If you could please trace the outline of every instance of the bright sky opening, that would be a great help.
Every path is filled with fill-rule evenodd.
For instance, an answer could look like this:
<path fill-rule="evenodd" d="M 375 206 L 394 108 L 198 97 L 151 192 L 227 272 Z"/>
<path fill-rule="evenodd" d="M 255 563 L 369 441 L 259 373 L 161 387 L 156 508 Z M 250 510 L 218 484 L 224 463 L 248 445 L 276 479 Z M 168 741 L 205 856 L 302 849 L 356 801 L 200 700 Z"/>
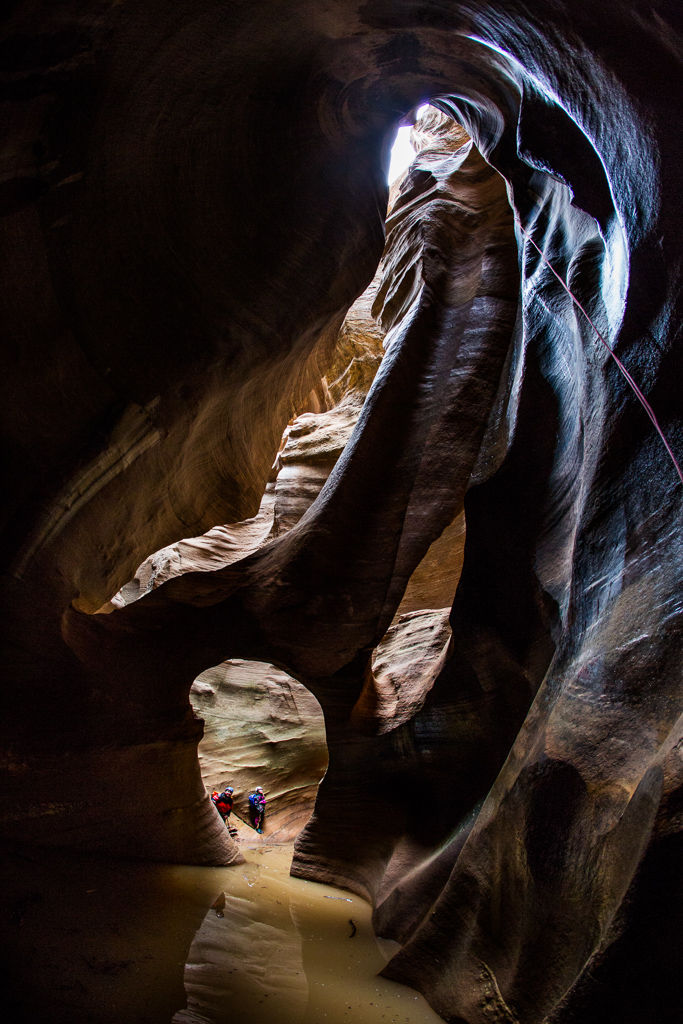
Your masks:
<path fill-rule="evenodd" d="M 415 157 L 415 151 L 410 142 L 410 137 L 411 127 L 407 126 L 399 128 L 394 145 L 391 151 L 391 160 L 387 178 L 389 184 L 392 184 L 407 168 Z"/>
<path fill-rule="evenodd" d="M 405 171 L 412 162 L 416 154 L 410 142 L 411 125 L 399 128 L 391 153 L 391 159 L 387 179 L 390 185 Z M 418 110 L 418 116 L 424 113 L 428 108 L 430 104 L 423 104 Z"/>

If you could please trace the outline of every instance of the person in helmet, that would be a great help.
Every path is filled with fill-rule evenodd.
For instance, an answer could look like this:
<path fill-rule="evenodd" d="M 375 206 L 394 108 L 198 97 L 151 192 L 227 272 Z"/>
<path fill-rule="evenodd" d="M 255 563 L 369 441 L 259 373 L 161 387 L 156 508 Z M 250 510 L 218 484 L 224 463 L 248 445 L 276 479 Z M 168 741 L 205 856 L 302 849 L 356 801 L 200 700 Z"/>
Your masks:
<path fill-rule="evenodd" d="M 229 817 L 233 807 L 233 787 L 226 787 L 224 791 L 217 795 L 215 799 L 212 793 L 212 800 L 227 827 Z"/>
<path fill-rule="evenodd" d="M 258 833 L 263 833 L 263 821 L 265 813 L 266 802 L 263 790 L 259 785 L 249 797 L 249 803 L 253 826 Z"/>

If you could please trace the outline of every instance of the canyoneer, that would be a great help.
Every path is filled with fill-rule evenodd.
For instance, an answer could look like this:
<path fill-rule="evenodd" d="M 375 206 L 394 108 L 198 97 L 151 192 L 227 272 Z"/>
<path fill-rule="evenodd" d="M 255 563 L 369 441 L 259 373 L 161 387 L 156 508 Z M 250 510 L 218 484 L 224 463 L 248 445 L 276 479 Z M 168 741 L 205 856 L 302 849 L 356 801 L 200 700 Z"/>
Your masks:
<path fill-rule="evenodd" d="M 257 833 L 263 833 L 263 821 L 265 812 L 266 802 L 262 787 L 256 787 L 255 791 L 249 796 L 249 802 L 253 825 Z"/>
<path fill-rule="evenodd" d="M 212 801 L 225 824 L 229 827 L 228 822 L 233 806 L 233 787 L 226 787 L 223 792 L 219 793 L 215 791 L 211 796 Z"/>

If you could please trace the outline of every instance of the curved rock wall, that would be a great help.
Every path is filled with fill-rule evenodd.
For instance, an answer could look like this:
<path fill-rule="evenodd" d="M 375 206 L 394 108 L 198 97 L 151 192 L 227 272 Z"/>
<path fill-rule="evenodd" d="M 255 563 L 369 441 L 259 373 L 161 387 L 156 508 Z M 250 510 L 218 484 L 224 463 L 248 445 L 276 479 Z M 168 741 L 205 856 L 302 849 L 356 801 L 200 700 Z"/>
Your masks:
<path fill-rule="evenodd" d="M 681 173 L 681 10 L 618 0 L 564 3 L 397 0 L 273 3 L 28 4 L 19 0 L 3 23 L 0 50 L 6 134 L 0 183 L 5 359 L 2 438 L 10 471 L 3 519 L 4 675 L 13 682 L 3 722 L 2 834 L 9 839 L 80 846 L 146 855 L 215 862 L 236 855 L 206 816 L 188 693 L 197 674 L 232 657 L 268 661 L 302 681 L 320 700 L 330 741 L 330 767 L 298 850 L 296 871 L 337 881 L 375 898 L 378 928 L 405 943 L 386 972 L 421 989 L 446 1019 L 468 1021 L 642 1021 L 648 983 L 631 967 L 662 898 L 661 871 L 677 893 L 680 786 L 681 484 L 649 420 L 562 280 L 641 386 L 676 454 L 681 455 Z M 381 157 L 396 122 L 427 96 L 464 126 L 480 153 L 449 154 L 412 180 L 425 228 L 386 354 L 350 441 L 311 509 L 283 536 L 215 572 L 183 574 L 112 614 L 93 616 L 153 551 L 221 524 L 254 516 L 286 423 L 329 369 L 336 334 L 348 306 L 370 281 L 380 255 L 386 199 Z M 450 621 L 453 639 L 421 709 L 386 732 L 389 689 L 371 663 L 418 563 L 465 506 L 465 558 Z M 657 934 L 657 1007 L 672 1020 L 678 1011 L 674 921 L 664 913 Z M 91 797 L 114 779 L 121 787 L 104 819 Z M 340 827 L 350 805 L 358 810 L 358 829 Z"/>
<path fill-rule="evenodd" d="M 199 746 L 199 761 L 203 780 L 208 791 L 231 785 L 234 790 L 234 816 L 250 825 L 248 797 L 258 784 L 263 787 L 268 799 L 264 833 L 269 841 L 288 842 L 294 839 L 311 815 L 319 782 L 328 766 L 323 713 L 312 694 L 290 677 L 267 664 L 234 659 L 202 673 L 193 684 L 190 694 L 192 706 L 204 722 L 204 734 Z"/>
<path fill-rule="evenodd" d="M 208 792 L 232 783 L 235 788 L 235 813 L 247 824 L 250 820 L 247 795 L 256 784 L 263 784 L 269 801 L 265 835 L 276 842 L 293 840 L 310 819 L 319 783 L 328 763 L 325 728 L 318 702 L 303 686 L 271 665 L 232 659 L 201 674 L 190 689 L 191 706 L 203 721 L 203 736 L 198 749 L 202 776 Z M 330 409 L 299 414 L 287 428 L 257 517 L 241 523 L 215 528 L 199 537 L 181 541 L 154 554 L 140 566 L 133 580 L 116 595 L 104 612 L 132 603 L 170 579 L 191 572 L 209 572 L 235 562 L 293 527 L 315 500 L 350 437 L 382 357 L 384 332 L 370 312 L 380 278 L 379 274 L 351 308 L 341 328 L 329 376 L 333 383 L 322 382 Z M 393 623 L 374 654 L 370 688 L 360 697 L 352 719 L 357 730 L 374 735 L 409 719 L 421 705 L 435 678 L 435 669 L 450 637 L 447 615 L 461 569 L 464 538 L 464 513 L 431 546 L 413 574 Z M 377 725 L 376 687 L 383 696 L 382 725 Z M 461 132 L 450 119 L 436 115 L 454 131 Z M 241 838 L 249 838 L 248 830 L 241 830 Z M 420 609 L 441 608 L 437 613 Z"/>

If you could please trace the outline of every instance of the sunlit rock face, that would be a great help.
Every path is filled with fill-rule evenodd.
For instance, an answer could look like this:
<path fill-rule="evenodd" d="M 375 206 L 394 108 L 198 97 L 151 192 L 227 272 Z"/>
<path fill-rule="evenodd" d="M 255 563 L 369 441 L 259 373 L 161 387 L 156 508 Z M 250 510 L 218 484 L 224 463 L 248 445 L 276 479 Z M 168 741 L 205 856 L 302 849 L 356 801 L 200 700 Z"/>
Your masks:
<path fill-rule="evenodd" d="M 643 1023 L 654 991 L 660 1018 L 676 1019 L 680 971 L 674 910 L 680 906 L 681 485 L 656 432 L 596 333 L 600 332 L 644 390 L 673 449 L 681 454 L 681 35 L 680 8 L 615 0 L 453 2 L 402 0 L 270 3 L 29 4 L 19 0 L 3 20 L 0 52 L 5 133 L 0 180 L 4 339 L 3 445 L 9 471 L 3 509 L 3 673 L 10 696 L 3 718 L 2 835 L 9 839 L 160 859 L 226 862 L 237 855 L 205 796 L 195 750 L 201 733 L 187 696 L 198 674 L 233 657 L 277 665 L 315 694 L 325 713 L 331 758 L 312 819 L 299 841 L 296 870 L 370 894 L 379 929 L 405 943 L 386 972 L 421 989 L 446 1019 Z M 465 128 L 475 146 L 419 160 L 402 187 L 407 267 L 382 362 L 349 441 L 313 506 L 282 535 L 218 569 L 175 576 L 126 607 L 95 616 L 156 550 L 256 515 L 286 425 L 328 373 L 343 315 L 372 279 L 382 252 L 387 193 L 381 154 L 397 122 L 428 97 Z M 385 732 L 386 717 L 360 711 L 389 706 L 373 661 L 420 560 L 465 509 L 467 537 L 443 664 L 414 717 Z M 646 947 L 650 975 L 632 968 Z M 358 827 L 340 828 L 352 806 Z"/>
<path fill-rule="evenodd" d="M 415 609 L 399 614 L 369 661 L 358 665 L 361 693 L 350 707 L 350 687 L 336 691 L 322 682 L 320 699 L 326 709 L 330 763 L 311 822 L 298 841 L 293 872 L 323 881 L 340 880 L 377 903 L 377 922 L 386 934 L 405 939 L 405 922 L 425 913 L 414 906 L 417 888 L 405 880 L 426 870 L 431 882 L 431 893 L 418 892 L 428 908 L 463 842 L 461 820 L 471 823 L 471 811 L 491 785 L 528 707 L 532 693 L 520 678 L 506 688 L 491 682 L 485 691 L 466 677 L 472 670 L 460 652 L 454 652 L 448 609 L 429 611 L 451 602 L 462 564 L 465 514 L 448 477 L 438 469 L 441 455 L 459 449 L 464 459 L 475 457 L 474 436 L 452 429 L 465 424 L 448 404 L 444 387 L 450 377 L 469 376 L 469 387 L 499 380 L 510 339 L 500 328 L 512 330 L 516 308 L 517 260 L 511 213 L 501 177 L 484 162 L 461 127 L 433 111 L 418 129 L 437 124 L 429 146 L 424 134 L 420 155 L 401 185 L 387 221 L 387 245 L 373 310 L 388 332 L 382 372 L 393 356 L 398 375 L 411 339 L 416 351 L 424 344 L 426 365 L 412 372 L 436 388 L 427 407 L 413 477 L 404 493 L 407 504 L 393 582 Z M 450 328 L 444 350 L 430 353 L 422 302 L 426 291 Z M 402 554 L 423 542 L 427 522 L 437 537 L 408 582 L 398 583 Z M 343 838 L 341 807 L 351 802 L 359 833 Z M 480 319 L 478 305 L 499 311 L 493 325 Z M 389 913 L 398 901 L 401 930 Z M 453 685 L 454 662 L 465 679 Z M 485 324 L 485 345 L 477 330 Z M 496 358 L 499 369 L 489 373 Z"/>
<path fill-rule="evenodd" d="M 320 706 L 311 692 L 286 673 L 262 662 L 231 659 L 200 674 L 189 691 L 192 708 L 204 725 L 198 754 L 202 778 L 208 791 L 233 785 L 235 804 L 232 822 L 238 826 L 239 840 L 250 839 L 248 794 L 260 784 L 268 797 L 264 833 L 268 842 L 291 842 L 311 817 L 318 787 L 328 762 L 324 721 Z M 350 437 L 382 357 L 384 332 L 369 312 L 378 287 L 375 280 L 352 306 L 342 324 L 327 381 L 324 377 L 305 404 L 315 404 L 319 395 L 318 412 L 303 411 L 287 426 L 257 515 L 240 523 L 215 527 L 200 536 L 182 540 L 157 552 L 144 561 L 133 578 L 101 611 L 106 612 L 131 604 L 172 578 L 194 572 L 211 572 L 236 562 L 294 526 L 315 500 Z"/>
<path fill-rule="evenodd" d="M 195 711 L 204 721 L 204 734 L 199 747 L 199 758 L 203 780 L 209 792 L 230 785 L 234 790 L 234 815 L 250 825 L 248 795 L 260 784 L 268 798 L 264 834 L 269 841 L 287 842 L 294 839 L 311 815 L 319 782 L 327 765 L 324 719 L 319 704 L 309 691 L 286 674 L 267 664 L 235 659 L 202 673 L 191 687 L 190 698 Z"/>
<path fill-rule="evenodd" d="M 199 748 L 200 769 L 207 791 L 233 784 L 235 791 L 235 818 L 250 823 L 247 795 L 259 783 L 265 788 L 268 804 L 265 832 L 268 841 L 293 841 L 311 817 L 318 785 L 328 764 L 325 728 L 319 704 L 307 689 L 270 664 L 232 659 L 201 674 L 191 687 L 190 700 L 194 711 L 203 721 L 203 736 Z M 314 502 L 349 439 L 382 358 L 384 331 L 372 314 L 381 272 L 350 309 L 341 328 L 328 379 L 322 382 L 329 410 L 299 414 L 287 428 L 257 516 L 241 523 L 214 528 L 202 536 L 181 541 L 154 554 L 140 566 L 133 580 L 114 597 L 109 608 L 124 607 L 172 578 L 192 572 L 210 572 L 234 562 L 293 527 Z M 449 641 L 448 611 L 461 569 L 464 538 L 464 514 L 435 541 L 413 574 L 394 622 L 374 654 L 373 670 L 353 716 L 355 728 L 373 735 L 395 727 L 415 714 L 434 680 L 440 657 Z M 457 133 L 463 134 L 450 119 L 437 115 Z M 436 612 L 404 613 L 429 608 L 442 609 Z M 381 694 L 382 708 L 377 707 L 377 688 Z M 240 839 L 249 838 L 248 831 L 240 830 Z"/>

